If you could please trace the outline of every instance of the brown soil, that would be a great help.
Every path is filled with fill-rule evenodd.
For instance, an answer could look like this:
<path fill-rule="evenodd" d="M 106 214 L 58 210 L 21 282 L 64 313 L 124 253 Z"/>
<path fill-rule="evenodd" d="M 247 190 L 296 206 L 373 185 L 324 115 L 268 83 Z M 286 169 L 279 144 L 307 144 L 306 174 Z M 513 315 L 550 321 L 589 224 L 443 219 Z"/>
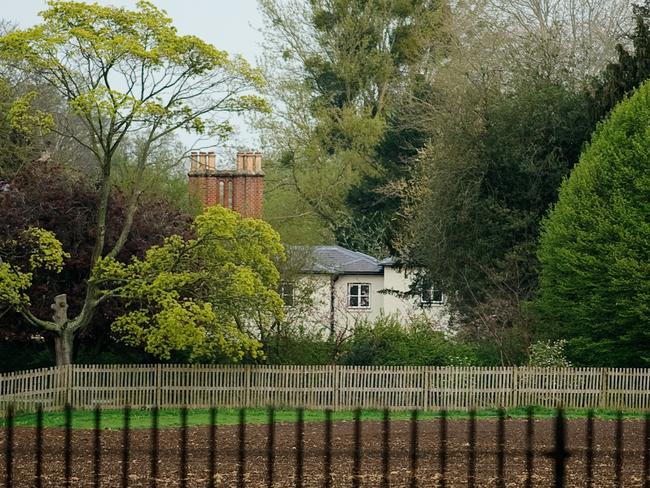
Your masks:
<path fill-rule="evenodd" d="M 417 470 L 417 487 L 440 487 L 438 432 L 438 422 L 422 420 L 419 424 L 419 456 Z M 353 422 L 337 422 L 333 427 L 332 487 L 353 487 Z M 614 471 L 615 422 L 597 420 L 595 429 L 594 487 L 615 487 Z M 643 465 L 644 427 L 642 422 L 629 420 L 624 423 L 624 461 L 622 475 L 624 487 L 643 487 Z M 267 487 L 267 427 L 248 425 L 246 429 L 246 486 L 252 488 Z M 360 487 L 379 487 L 381 480 L 382 423 L 365 421 L 362 425 L 362 459 Z M 448 425 L 448 448 L 447 487 L 467 486 L 467 421 L 450 421 Z M 506 424 L 506 487 L 523 487 L 525 479 L 525 421 L 508 420 Z M 237 487 L 238 426 L 218 426 L 216 487 Z M 295 446 L 296 424 L 277 424 L 276 436 L 275 487 L 293 487 L 295 482 L 296 451 Z M 479 421 L 477 428 L 477 487 L 496 486 L 496 421 Z M 305 452 L 303 481 L 305 487 L 323 487 L 324 425 L 307 422 L 304 435 Z M 392 487 L 410 487 L 409 422 L 392 422 L 390 481 Z M 15 432 L 13 487 L 34 487 L 34 428 L 17 428 Z M 187 487 L 208 487 L 208 428 L 190 428 L 188 432 L 189 443 Z M 64 432 L 60 429 L 46 429 L 45 434 L 43 476 L 43 487 L 64 487 Z M 130 433 L 129 487 L 150 487 L 150 431 L 137 430 Z M 73 465 L 71 487 L 93 487 L 93 431 L 76 430 L 73 436 Z M 535 436 L 534 487 L 553 487 L 553 461 L 544 455 L 552 446 L 553 424 L 551 420 L 535 421 Z M 121 487 L 122 459 L 122 435 L 120 431 L 104 430 L 102 434 L 102 460 L 101 487 Z M 167 429 L 160 432 L 159 487 L 179 487 L 179 430 Z M 585 421 L 569 421 L 567 436 L 571 457 L 567 466 L 567 487 L 585 486 Z M 5 486 L 5 437 L 0 433 L 0 486 Z"/>

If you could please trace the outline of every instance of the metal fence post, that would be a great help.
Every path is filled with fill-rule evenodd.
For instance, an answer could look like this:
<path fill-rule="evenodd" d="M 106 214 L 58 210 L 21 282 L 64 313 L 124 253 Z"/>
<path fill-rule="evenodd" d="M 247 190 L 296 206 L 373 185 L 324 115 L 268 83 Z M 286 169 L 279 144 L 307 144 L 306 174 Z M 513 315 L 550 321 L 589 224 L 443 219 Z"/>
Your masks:
<path fill-rule="evenodd" d="M 554 433 L 554 449 L 551 455 L 554 460 L 554 484 L 555 488 L 565 488 L 565 481 L 566 465 L 569 455 L 570 455 L 566 448 L 566 422 L 563 408 L 557 408 L 556 415 Z"/>

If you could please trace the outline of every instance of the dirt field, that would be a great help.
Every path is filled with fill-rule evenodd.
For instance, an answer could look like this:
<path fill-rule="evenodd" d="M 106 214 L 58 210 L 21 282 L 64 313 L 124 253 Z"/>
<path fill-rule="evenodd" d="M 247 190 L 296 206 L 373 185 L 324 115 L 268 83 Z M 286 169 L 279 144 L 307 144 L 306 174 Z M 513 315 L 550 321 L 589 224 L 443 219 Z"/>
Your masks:
<path fill-rule="evenodd" d="M 439 487 L 438 458 L 438 422 L 422 420 L 419 424 L 419 457 L 417 475 L 419 487 Z M 641 421 L 624 421 L 624 448 L 623 487 L 643 487 L 643 461 L 644 429 Z M 353 463 L 353 422 L 337 422 L 333 428 L 333 487 L 351 487 Z M 614 486 L 614 443 L 615 421 L 596 421 L 595 457 L 594 467 L 596 488 Z M 508 420 L 506 424 L 507 453 L 506 460 L 506 487 L 523 487 L 525 478 L 525 421 Z M 467 423 L 463 421 L 449 421 L 448 428 L 449 441 L 447 487 L 467 486 Z M 477 429 L 477 487 L 495 486 L 496 470 L 496 421 L 481 420 Z M 249 425 L 246 430 L 247 441 L 246 486 L 253 488 L 266 486 L 267 459 L 266 452 L 267 426 Z M 379 487 L 381 478 L 381 423 L 365 421 L 362 425 L 362 487 Z M 295 446 L 295 424 L 277 424 L 276 436 L 275 487 L 294 487 L 296 451 Z M 237 487 L 237 426 L 220 427 L 218 429 L 217 486 Z M 409 422 L 392 422 L 390 486 L 399 487 L 409 486 Z M 15 434 L 14 487 L 34 487 L 34 428 L 17 428 Z M 305 428 L 305 457 L 304 486 L 323 486 L 323 424 L 306 423 Z M 188 487 L 207 487 L 208 469 L 207 428 L 189 428 L 189 446 Z M 179 487 L 179 430 L 168 429 L 160 432 L 159 487 Z M 45 431 L 44 474 L 43 487 L 64 487 L 63 430 L 49 428 Z M 572 455 L 567 467 L 567 487 L 585 486 L 585 421 L 569 421 L 567 438 Z M 119 487 L 122 468 L 122 432 L 105 430 L 102 434 L 102 487 Z M 92 431 L 75 430 L 73 440 L 73 487 L 92 487 Z M 150 463 L 149 452 L 150 432 L 143 430 L 131 431 L 130 487 L 148 487 Z M 551 448 L 553 424 L 550 419 L 535 422 L 536 452 L 534 474 L 535 487 L 552 487 L 552 461 L 542 454 Z M 5 467 L 4 462 L 5 440 L 3 431 L 0 435 L 0 486 L 4 486 Z"/>

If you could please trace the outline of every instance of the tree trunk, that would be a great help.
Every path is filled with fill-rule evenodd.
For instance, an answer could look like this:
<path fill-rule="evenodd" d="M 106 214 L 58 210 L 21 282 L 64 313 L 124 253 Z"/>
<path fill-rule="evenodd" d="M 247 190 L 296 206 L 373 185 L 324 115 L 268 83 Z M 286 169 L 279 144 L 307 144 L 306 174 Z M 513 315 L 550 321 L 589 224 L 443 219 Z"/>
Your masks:
<path fill-rule="evenodd" d="M 67 309 L 68 311 L 67 295 L 63 294 L 56 296 L 51 307 L 54 311 L 53 320 L 60 328 L 57 332 L 55 339 L 55 344 L 56 366 L 71 364 L 72 360 L 73 343 L 74 335 L 73 331 L 67 328 L 68 322 Z"/>
<path fill-rule="evenodd" d="M 70 364 L 72 363 L 73 343 L 74 336 L 73 333 L 67 330 L 62 330 L 55 338 L 55 343 L 56 365 L 59 366 Z"/>

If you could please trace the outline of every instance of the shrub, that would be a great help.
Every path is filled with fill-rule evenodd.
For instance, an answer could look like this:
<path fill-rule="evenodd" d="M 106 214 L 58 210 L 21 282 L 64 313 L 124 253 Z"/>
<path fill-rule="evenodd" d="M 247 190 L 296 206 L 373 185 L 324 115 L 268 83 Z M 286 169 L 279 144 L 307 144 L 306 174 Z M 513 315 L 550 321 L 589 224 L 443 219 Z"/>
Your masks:
<path fill-rule="evenodd" d="M 566 340 L 558 340 L 556 341 L 538 341 L 531 345 L 529 351 L 529 366 L 538 367 L 553 367 L 560 368 L 571 367 L 571 363 L 566 358 L 565 352 Z"/>
<path fill-rule="evenodd" d="M 569 178 L 561 185 L 558 202 L 543 223 L 538 255 L 541 263 L 540 294 L 537 305 L 544 331 L 552 338 L 567 338 L 567 355 L 577 365 L 633 367 L 650 365 L 650 255 L 650 129 L 650 83 L 644 83 L 634 95 L 617 106 L 609 119 L 599 126 Z"/>
<path fill-rule="evenodd" d="M 355 365 L 400 365 L 421 366 L 426 365 L 435 366 L 452 365 L 458 362 L 467 363 L 473 363 L 473 356 L 470 348 L 458 344 L 446 337 L 443 332 L 435 330 L 428 322 L 421 320 L 415 320 L 403 325 L 393 316 L 379 317 L 373 324 L 368 322 L 357 325 L 353 335 L 349 340 L 340 361 L 342 364 Z"/>

